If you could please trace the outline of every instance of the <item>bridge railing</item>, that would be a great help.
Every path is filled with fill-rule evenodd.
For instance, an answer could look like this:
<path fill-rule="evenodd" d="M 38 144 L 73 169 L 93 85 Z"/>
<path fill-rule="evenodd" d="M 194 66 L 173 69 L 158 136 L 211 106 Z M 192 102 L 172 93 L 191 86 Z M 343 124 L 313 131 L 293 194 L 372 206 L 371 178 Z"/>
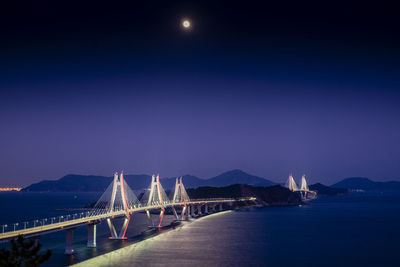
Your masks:
<path fill-rule="evenodd" d="M 15 223 L 7 224 L 0 225 L 0 235 L 2 234 L 28 229 L 38 228 L 39 229 L 45 226 L 57 224 L 69 221 L 86 218 L 92 217 L 93 215 L 89 209 L 88 211 L 87 211 L 71 214 L 57 216 L 44 218 L 35 220 L 27 220 L 29 221 Z"/>
<path fill-rule="evenodd" d="M 87 209 L 87 210 L 77 213 L 61 215 L 52 217 L 48 217 L 34 220 L 28 220 L 23 222 L 19 222 L 7 224 L 0 225 L 0 235 L 18 231 L 23 230 L 36 228 L 39 229 L 45 226 L 58 224 L 79 219 L 89 218 L 109 213 L 108 210 L 101 210 Z M 137 205 L 132 205 L 129 209 L 135 209 L 140 208 L 145 206 L 139 204 Z M 119 210 L 114 210 L 114 212 L 123 211 L 123 209 Z M 162 205 L 159 202 L 158 205 Z"/>

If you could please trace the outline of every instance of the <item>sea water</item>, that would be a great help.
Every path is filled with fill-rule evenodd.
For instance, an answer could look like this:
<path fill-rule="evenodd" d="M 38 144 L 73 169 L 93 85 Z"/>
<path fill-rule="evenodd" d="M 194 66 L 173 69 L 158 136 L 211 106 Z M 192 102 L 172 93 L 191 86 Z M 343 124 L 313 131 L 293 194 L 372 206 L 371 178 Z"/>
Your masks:
<path fill-rule="evenodd" d="M 134 216 L 127 233 L 128 241 L 108 240 L 109 233 L 105 222 L 98 226 L 97 237 L 97 248 L 87 248 L 87 227 L 79 227 L 74 232 L 74 244 L 75 254 L 71 256 L 63 255 L 65 244 L 65 231 L 42 236 L 40 241 L 45 249 L 53 250 L 52 259 L 44 266 L 63 266 L 80 262 L 79 266 L 153 266 L 157 265 L 178 266 L 343 266 L 400 266 L 398 254 L 400 238 L 400 194 L 379 193 L 357 193 L 335 197 L 321 197 L 305 205 L 285 207 L 272 207 L 225 212 L 185 222 L 175 228 L 156 232 L 148 232 L 147 227 L 148 222 L 144 214 L 138 214 Z M 41 194 L 15 193 L 13 194 L 0 194 L 3 212 L 0 216 L 0 224 L 43 217 L 47 217 L 71 213 L 57 209 L 74 207 L 78 208 L 95 201 L 98 195 L 94 194 Z M 164 224 L 168 224 L 173 220 L 172 216 L 166 216 Z"/>

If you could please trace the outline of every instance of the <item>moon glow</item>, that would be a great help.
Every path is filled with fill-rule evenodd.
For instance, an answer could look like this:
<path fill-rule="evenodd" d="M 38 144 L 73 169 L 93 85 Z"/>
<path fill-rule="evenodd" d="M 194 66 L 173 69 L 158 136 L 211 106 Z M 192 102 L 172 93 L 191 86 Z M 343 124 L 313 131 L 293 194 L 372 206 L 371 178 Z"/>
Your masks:
<path fill-rule="evenodd" d="M 185 19 L 182 23 L 182 26 L 187 29 L 191 27 L 191 25 L 190 21 L 186 19 L 186 21 Z"/>

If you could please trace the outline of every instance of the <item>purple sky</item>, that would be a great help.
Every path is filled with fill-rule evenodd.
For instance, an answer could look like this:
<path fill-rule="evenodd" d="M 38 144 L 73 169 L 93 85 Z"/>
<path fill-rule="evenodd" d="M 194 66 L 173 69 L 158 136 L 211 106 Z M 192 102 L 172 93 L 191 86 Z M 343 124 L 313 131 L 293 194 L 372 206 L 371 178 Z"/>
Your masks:
<path fill-rule="evenodd" d="M 232 169 L 238 169 L 279 182 L 284 182 L 290 172 L 299 177 L 306 173 L 310 183 L 319 182 L 330 184 L 348 176 L 364 176 L 379 180 L 400 180 L 400 122 L 399 41 L 395 34 L 399 17 L 388 15 L 375 17 L 354 13 L 355 17 L 342 14 L 343 21 L 335 21 L 337 9 L 324 15 L 304 6 L 303 15 L 298 15 L 295 5 L 292 11 L 278 5 L 273 10 L 260 6 L 248 6 L 247 14 L 241 6 L 190 2 L 185 4 L 173 1 L 168 8 L 153 9 L 146 5 L 135 7 L 131 17 L 123 9 L 96 6 L 114 19 L 110 22 L 103 16 L 79 11 L 71 23 L 68 19 L 72 11 L 49 6 L 43 12 L 38 6 L 35 14 L 16 6 L 7 10 L 5 35 L 7 42 L 1 45 L 0 64 L 0 186 L 23 186 L 45 179 L 55 179 L 70 173 L 108 175 L 120 170 L 130 173 L 159 173 L 164 177 L 188 174 L 208 178 Z M 190 14 L 196 27 L 189 33 L 182 33 L 176 21 Z M 258 13 L 271 12 L 267 18 L 254 15 Z M 159 19 L 146 18 L 150 11 Z M 371 24 L 378 30 L 370 32 Z"/>
<path fill-rule="evenodd" d="M 311 84 L 255 82 L 247 81 L 231 81 L 193 77 L 164 77 L 160 75 L 152 82 L 153 76 L 145 79 L 131 79 L 119 76 L 117 80 L 62 84 L 64 94 L 51 89 L 55 85 L 37 84 L 39 88 L 47 87 L 45 98 L 38 87 L 30 89 L 33 94 L 13 93 L 7 101 L 2 100 L 2 113 L 1 124 L 5 126 L 0 133 L 2 181 L 4 185 L 24 185 L 43 179 L 53 179 L 69 173 L 109 175 L 115 171 L 123 169 L 128 173 L 150 173 L 158 172 L 163 176 L 191 174 L 206 178 L 236 168 L 277 181 L 283 181 L 290 171 L 299 176 L 304 173 L 308 175 L 311 182 L 331 183 L 343 177 L 360 175 L 385 180 L 398 178 L 399 167 L 396 162 L 400 155 L 398 113 L 397 100 L 388 96 L 370 94 L 365 89 L 360 95 L 350 88 L 349 93 L 337 92 L 332 88 L 323 88 L 323 93 L 319 93 L 320 85 Z M 73 93 L 67 88 L 74 88 Z"/>

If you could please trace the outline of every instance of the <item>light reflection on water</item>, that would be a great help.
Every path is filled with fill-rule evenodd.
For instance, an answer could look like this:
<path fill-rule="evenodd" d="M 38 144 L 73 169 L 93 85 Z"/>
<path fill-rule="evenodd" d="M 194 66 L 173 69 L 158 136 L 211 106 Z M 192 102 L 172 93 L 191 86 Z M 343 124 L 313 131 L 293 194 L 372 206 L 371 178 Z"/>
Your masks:
<path fill-rule="evenodd" d="M 43 266 L 61 266 L 79 262 L 79 266 L 173 266 L 309 266 L 400 266 L 400 259 L 397 255 L 400 236 L 400 194 L 369 194 L 365 193 L 339 197 L 318 199 L 300 207 L 281 207 L 225 213 L 208 216 L 186 223 L 174 230 L 166 231 L 155 237 L 141 235 L 148 223 L 144 214 L 135 215 L 127 232 L 128 240 L 108 240 L 109 231 L 105 222 L 98 226 L 97 237 L 97 248 L 87 248 L 87 227 L 80 227 L 75 230 L 74 241 L 75 255 L 71 257 L 63 255 L 65 247 L 65 231 L 43 236 L 40 240 L 44 247 L 53 250 L 51 261 Z M 79 207 L 88 202 L 89 198 L 80 197 L 76 200 L 67 196 L 44 195 L 40 196 L 20 195 L 11 201 L 10 197 L 0 194 L 0 202 L 16 206 L 7 206 L 8 213 L 0 214 L 1 222 L 13 220 L 22 214 L 27 217 L 36 215 L 36 211 L 32 214 L 33 207 L 37 207 L 39 203 L 46 203 L 45 208 L 39 211 L 44 215 L 54 212 L 54 208 L 74 206 Z M 172 221 L 172 216 L 166 216 L 165 223 Z"/>
<path fill-rule="evenodd" d="M 397 256 L 398 244 L 400 237 L 400 195 L 354 195 L 330 198 L 322 198 L 300 207 L 281 207 L 225 213 L 205 217 L 185 224 L 180 228 L 124 248 L 81 263 L 77 266 L 205 266 L 209 267 L 214 266 L 400 266 L 400 260 Z"/>
<path fill-rule="evenodd" d="M 198 266 L 199 262 L 205 265 L 209 262 L 218 265 L 218 261 L 208 256 L 208 252 L 204 250 L 205 245 L 210 252 L 217 249 L 219 243 L 210 242 L 214 235 L 212 229 L 205 229 L 203 228 L 218 222 L 213 220 L 213 218 L 225 215 L 231 211 L 225 211 L 185 222 L 175 229 L 150 238 L 118 250 L 111 252 L 73 266 L 85 266 L 135 266 L 139 264 L 144 265 L 174 264 L 186 266 L 192 262 Z M 177 258 L 175 254 L 171 254 L 171 250 L 179 250 L 181 254 L 189 255 L 190 257 Z M 199 252 L 192 255 L 190 253 L 195 251 Z M 152 254 L 156 250 L 156 255 Z M 202 222 L 206 222 L 204 225 Z"/>

